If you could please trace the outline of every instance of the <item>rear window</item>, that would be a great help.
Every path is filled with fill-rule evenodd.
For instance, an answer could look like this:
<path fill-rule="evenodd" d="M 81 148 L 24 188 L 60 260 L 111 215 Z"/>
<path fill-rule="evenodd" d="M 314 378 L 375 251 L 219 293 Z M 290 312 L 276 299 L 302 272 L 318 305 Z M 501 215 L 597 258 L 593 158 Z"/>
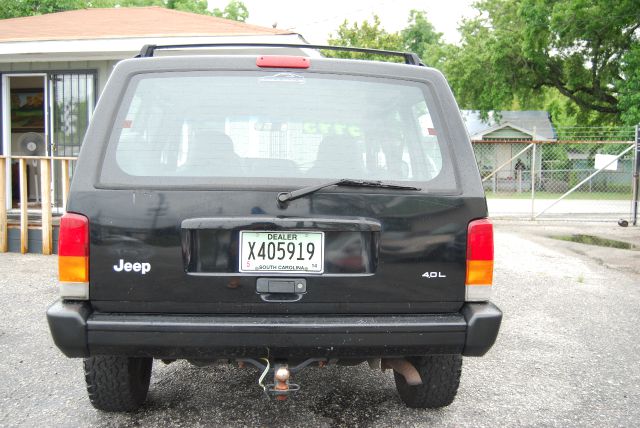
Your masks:
<path fill-rule="evenodd" d="M 244 72 L 231 75 L 222 73 L 168 73 L 139 75 L 132 80 L 115 122 L 102 175 L 102 182 L 174 184 L 248 181 L 264 184 L 282 179 L 298 181 L 348 178 L 402 182 L 439 182 L 438 187 L 456 187 L 437 120 L 431 112 L 432 103 L 428 87 L 420 83 L 388 79 L 286 72 Z"/>

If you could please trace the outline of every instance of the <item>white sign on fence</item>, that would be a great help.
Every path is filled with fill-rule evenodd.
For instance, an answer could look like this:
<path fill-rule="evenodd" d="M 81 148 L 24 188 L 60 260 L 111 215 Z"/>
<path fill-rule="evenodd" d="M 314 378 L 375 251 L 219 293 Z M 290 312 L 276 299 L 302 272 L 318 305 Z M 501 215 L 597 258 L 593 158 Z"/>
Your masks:
<path fill-rule="evenodd" d="M 606 170 L 616 171 L 618 166 L 618 160 L 616 159 L 617 155 L 599 154 L 595 154 L 595 163 L 594 168 L 599 170 L 604 167 L 605 171 Z"/>

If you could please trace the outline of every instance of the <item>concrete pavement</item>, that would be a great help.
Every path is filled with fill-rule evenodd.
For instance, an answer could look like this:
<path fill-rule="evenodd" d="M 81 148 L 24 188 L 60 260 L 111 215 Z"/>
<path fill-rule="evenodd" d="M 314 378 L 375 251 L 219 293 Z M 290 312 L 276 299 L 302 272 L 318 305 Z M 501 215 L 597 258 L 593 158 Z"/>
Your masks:
<path fill-rule="evenodd" d="M 0 362 L 0 426 L 136 427 L 143 426 L 277 426 L 334 427 L 475 426 L 559 426 L 566 427 L 635 426 L 640 418 L 640 375 L 638 335 L 640 294 L 636 269 L 639 251 L 604 249 L 608 256 L 601 264 L 594 259 L 597 247 L 549 239 L 547 234 L 583 232 L 640 242 L 639 229 L 579 224 L 560 225 L 566 229 L 536 229 L 535 223 L 497 222 L 496 242 L 495 302 L 504 312 L 504 322 L 495 347 L 483 358 L 465 358 L 458 397 L 452 405 L 440 410 L 408 410 L 397 397 L 391 373 L 370 370 L 367 365 L 306 370 L 296 377 L 303 389 L 292 400 L 282 403 L 265 400 L 257 383 L 258 371 L 228 367 L 196 368 L 183 361 L 168 365 L 155 361 L 149 398 L 142 410 L 129 414 L 108 414 L 94 410 L 87 399 L 80 360 L 67 359 L 55 347 L 50 338 L 43 312 L 56 297 L 55 256 L 0 254 L 0 350 L 4 358 Z"/>

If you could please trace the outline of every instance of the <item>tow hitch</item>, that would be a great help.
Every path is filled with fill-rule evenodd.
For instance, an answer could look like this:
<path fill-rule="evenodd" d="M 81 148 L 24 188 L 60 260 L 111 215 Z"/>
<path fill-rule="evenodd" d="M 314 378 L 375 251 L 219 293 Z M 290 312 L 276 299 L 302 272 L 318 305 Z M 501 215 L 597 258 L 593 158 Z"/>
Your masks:
<path fill-rule="evenodd" d="M 289 362 L 285 360 L 272 361 L 267 358 L 261 358 L 260 360 L 252 359 L 240 359 L 236 360 L 240 368 L 244 368 L 246 364 L 250 364 L 261 370 L 261 374 L 258 380 L 258 384 L 263 390 L 267 397 L 273 396 L 276 400 L 284 401 L 291 395 L 299 391 L 301 387 L 297 384 L 291 382 L 292 375 L 302 370 L 315 363 L 319 368 L 323 368 L 330 364 L 335 364 L 339 361 L 336 359 L 327 360 L 326 358 L 310 358 L 294 366 L 289 366 Z M 421 385 L 423 382 L 419 373 L 412 363 L 404 358 L 376 358 L 368 360 L 371 369 L 391 369 L 401 374 L 405 379 L 408 385 L 412 386 Z M 265 384 L 265 379 L 269 376 L 273 376 L 273 383 Z"/>
<path fill-rule="evenodd" d="M 287 364 L 277 364 L 274 369 L 274 383 L 267 385 L 267 391 L 278 400 L 283 401 L 287 399 L 288 395 L 297 392 L 301 387 L 297 384 L 290 383 L 289 380 L 291 375 L 289 370 Z"/>
<path fill-rule="evenodd" d="M 320 368 L 326 366 L 327 360 L 319 358 L 308 359 L 297 365 L 291 367 L 285 362 L 276 362 L 272 365 L 268 359 L 265 358 L 260 360 L 250 359 L 239 359 L 238 363 L 240 367 L 244 367 L 246 363 L 253 365 L 262 371 L 261 375 L 258 382 L 267 396 L 273 396 L 277 400 L 282 401 L 286 400 L 289 396 L 300 390 L 300 385 L 291 382 L 291 376 L 316 362 Z M 273 383 L 265 384 L 264 381 L 269 375 L 273 375 Z"/>

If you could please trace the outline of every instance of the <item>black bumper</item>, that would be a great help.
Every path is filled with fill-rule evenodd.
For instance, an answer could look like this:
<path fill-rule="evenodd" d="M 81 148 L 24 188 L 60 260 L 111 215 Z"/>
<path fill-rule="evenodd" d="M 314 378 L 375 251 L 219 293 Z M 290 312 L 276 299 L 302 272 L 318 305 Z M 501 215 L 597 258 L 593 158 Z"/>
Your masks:
<path fill-rule="evenodd" d="M 47 311 L 47 318 L 54 341 L 64 354 L 70 357 L 86 357 L 92 355 L 150 356 L 156 358 L 226 358 L 259 357 L 268 354 L 277 358 L 312 357 L 340 358 L 354 358 L 461 353 L 466 356 L 481 356 L 489 350 L 496 338 L 502 318 L 502 312 L 492 303 L 466 303 L 459 313 L 447 314 L 367 316 L 325 316 L 309 315 L 267 316 L 260 315 L 230 316 L 110 314 L 94 313 L 87 302 L 56 301 Z"/>

